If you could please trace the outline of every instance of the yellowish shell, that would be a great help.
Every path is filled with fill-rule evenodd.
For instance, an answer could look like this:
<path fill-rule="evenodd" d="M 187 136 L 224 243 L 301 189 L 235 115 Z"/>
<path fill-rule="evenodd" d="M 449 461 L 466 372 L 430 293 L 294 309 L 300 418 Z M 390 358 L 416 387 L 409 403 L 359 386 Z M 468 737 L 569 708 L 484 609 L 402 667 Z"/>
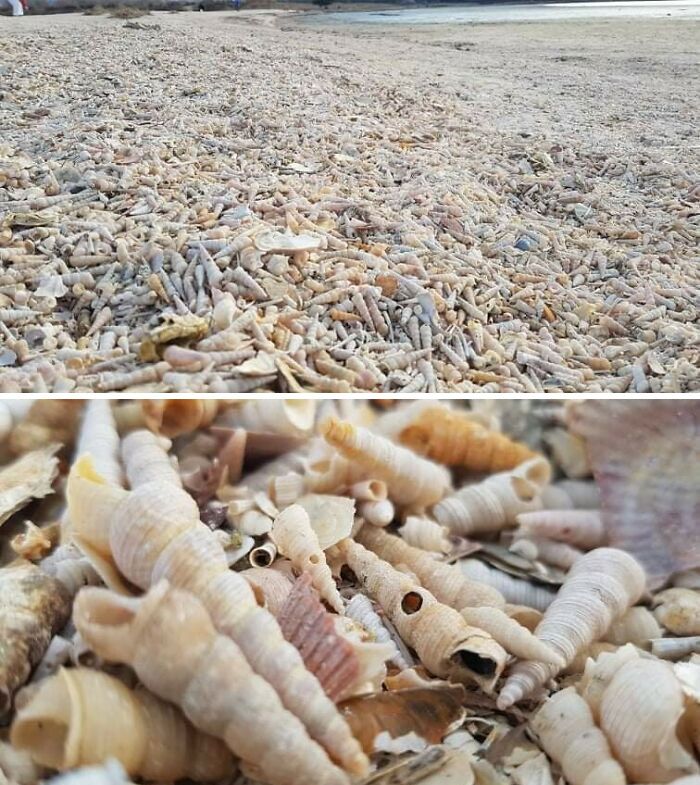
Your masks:
<path fill-rule="evenodd" d="M 227 405 L 223 402 L 207 399 L 151 399 L 142 401 L 141 405 L 145 424 L 151 430 L 168 438 L 174 438 L 180 435 L 189 433 L 199 428 L 209 425 L 217 415 L 221 407 Z"/>
<path fill-rule="evenodd" d="M 401 537 L 410 545 L 420 549 L 442 553 L 447 553 L 453 548 L 449 538 L 449 529 L 428 518 L 419 516 L 408 516 L 404 524 L 399 530 Z"/>
<path fill-rule="evenodd" d="M 26 505 L 33 499 L 45 497 L 52 492 L 52 483 L 58 471 L 58 460 L 55 456 L 57 445 L 51 445 L 26 454 L 0 469 L 0 526 L 16 512 Z"/>
<path fill-rule="evenodd" d="M 35 761 L 44 766 L 62 771 L 84 765 L 99 764 L 111 758 L 118 759 L 129 775 L 157 781 L 174 780 L 187 777 L 197 780 L 215 780 L 234 773 L 233 757 L 221 742 L 194 730 L 177 709 L 143 690 L 131 690 L 118 680 L 102 672 L 81 668 L 67 670 L 62 668 L 53 676 L 39 683 L 17 713 L 11 730 L 11 741 L 17 748 L 28 750 Z"/>
<path fill-rule="evenodd" d="M 684 588 L 672 588 L 661 592 L 654 597 L 654 614 L 657 620 L 669 631 L 675 635 L 682 636 L 691 636 L 700 635 L 700 591 Z"/>

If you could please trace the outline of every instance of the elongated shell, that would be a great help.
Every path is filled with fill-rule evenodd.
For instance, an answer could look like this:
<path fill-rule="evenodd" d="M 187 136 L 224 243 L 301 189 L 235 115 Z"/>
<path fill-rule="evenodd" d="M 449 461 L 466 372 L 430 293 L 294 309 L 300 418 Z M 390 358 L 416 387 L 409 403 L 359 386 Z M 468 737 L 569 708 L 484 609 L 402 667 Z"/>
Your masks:
<path fill-rule="evenodd" d="M 589 708 L 584 699 L 579 696 L 573 686 L 556 693 L 548 699 L 530 721 L 530 725 L 537 734 L 546 753 L 560 764 L 566 780 L 572 785 L 627 785 L 624 772 L 611 753 L 610 747 L 603 732 L 596 727 Z"/>
<path fill-rule="evenodd" d="M 41 659 L 48 646 L 53 635 L 61 629 L 68 619 L 70 612 L 70 598 L 62 584 L 29 562 L 18 561 L 0 569 L 0 719 L 4 718 L 11 707 L 14 692 L 28 679 L 32 669 Z"/>
<path fill-rule="evenodd" d="M 428 518 L 419 516 L 408 516 L 404 524 L 399 530 L 401 537 L 410 545 L 424 550 L 447 554 L 453 547 L 449 539 L 449 529 Z"/>
<path fill-rule="evenodd" d="M 657 660 L 640 658 L 631 660 L 617 671 L 603 695 L 600 706 L 600 727 L 606 735 L 616 757 L 623 766 L 631 781 L 641 783 L 665 783 L 683 775 L 698 773 L 698 765 L 691 753 L 682 745 L 677 735 L 677 727 L 684 710 L 684 696 L 679 682 L 669 664 Z"/>
<path fill-rule="evenodd" d="M 77 457 L 87 454 L 91 454 L 95 470 L 110 484 L 120 487 L 123 483 L 123 474 L 119 458 L 119 437 L 109 401 L 102 399 L 93 399 L 88 402 L 85 407 L 75 452 Z"/>
<path fill-rule="evenodd" d="M 432 594 L 355 541 L 346 538 L 337 547 L 340 557 L 351 569 L 369 594 L 373 596 L 396 627 L 403 640 L 417 652 L 424 666 L 437 676 L 454 678 L 458 680 L 475 681 L 488 689 L 495 683 L 505 664 L 506 652 L 484 631 L 470 627 L 455 610 L 438 602 Z"/>
<path fill-rule="evenodd" d="M 44 497 L 52 493 L 52 483 L 58 471 L 58 460 L 55 456 L 57 445 L 52 445 L 23 455 L 0 469 L 0 526 L 15 513 L 34 499 Z"/>
<path fill-rule="evenodd" d="M 311 740 L 300 721 L 283 707 L 274 689 L 252 671 L 245 657 L 233 641 L 217 634 L 204 607 L 193 595 L 172 588 L 165 580 L 156 585 L 141 599 L 126 599 L 106 590 L 91 588 L 80 591 L 74 606 L 74 621 L 79 632 L 100 657 L 132 666 L 143 684 L 158 696 L 179 706 L 191 722 L 202 731 L 222 739 L 238 757 L 256 766 L 264 779 L 275 785 L 302 785 L 310 781 L 346 785 L 347 777 L 330 762 L 321 747 Z"/>
<path fill-rule="evenodd" d="M 370 600 L 365 595 L 358 593 L 348 603 L 345 610 L 346 616 L 352 619 L 363 627 L 375 641 L 392 647 L 391 661 L 400 671 L 411 667 L 399 650 L 379 615 L 375 611 Z"/>
<path fill-rule="evenodd" d="M 151 399 L 142 401 L 141 405 L 145 424 L 151 430 L 168 438 L 174 438 L 183 434 L 190 433 L 198 428 L 205 427 L 214 420 L 224 402 L 207 399 Z"/>
<path fill-rule="evenodd" d="M 336 586 L 315 532 L 311 525 L 308 514 L 304 508 L 297 504 L 285 509 L 274 521 L 271 537 L 282 554 L 289 558 L 295 568 L 310 575 L 313 585 L 328 604 L 339 613 L 343 613 L 344 605 Z"/>
<path fill-rule="evenodd" d="M 240 575 L 246 579 L 252 586 L 260 605 L 268 609 L 274 616 L 278 616 L 292 588 L 292 583 L 286 575 L 279 571 L 265 568 L 253 567 L 242 571 Z"/>
<path fill-rule="evenodd" d="M 169 458 L 167 451 L 170 447 L 170 441 L 164 437 L 160 437 L 147 430 L 136 430 L 127 435 L 122 442 L 122 456 L 129 483 L 132 488 L 149 483 L 155 482 L 182 487 L 182 482 L 178 472 Z"/>
<path fill-rule="evenodd" d="M 575 562 L 583 556 L 584 552 L 566 543 L 539 537 L 533 537 L 529 535 L 523 538 L 516 532 L 516 538 L 510 548 L 512 552 L 526 556 L 526 550 L 531 548 L 530 559 L 536 559 L 550 565 L 568 571 Z"/>
<path fill-rule="evenodd" d="M 221 742 L 194 730 L 177 709 L 143 690 L 131 690 L 118 680 L 104 673 L 85 668 L 63 669 L 53 676 L 40 682 L 15 717 L 11 733 L 12 744 L 28 751 L 39 764 L 61 771 L 79 766 L 102 763 L 111 758 L 119 760 L 129 775 L 157 781 L 174 780 L 187 777 L 197 780 L 215 780 L 233 773 L 234 765 L 232 755 Z"/>
<path fill-rule="evenodd" d="M 513 441 L 505 435 L 487 429 L 478 420 L 466 413 L 456 411 L 440 404 L 419 402 L 382 417 L 379 423 L 380 431 L 414 451 L 435 461 L 450 466 L 459 466 L 475 473 L 493 473 L 511 469 L 536 454 L 524 444 Z"/>
<path fill-rule="evenodd" d="M 675 635 L 684 636 L 700 635 L 700 591 L 683 588 L 672 588 L 657 594 L 654 598 L 654 614 L 656 618 L 664 627 Z"/>
<path fill-rule="evenodd" d="M 587 453 L 585 440 L 579 436 L 563 428 L 553 428 L 546 431 L 543 436 L 543 441 L 551 450 L 554 461 L 563 471 L 567 478 L 578 479 L 589 477 L 591 473 L 590 462 Z"/>
<path fill-rule="evenodd" d="M 516 516 L 516 521 L 520 526 L 515 536 L 531 536 L 548 538 L 586 549 L 591 549 L 599 546 L 605 542 L 605 532 L 600 515 L 597 511 L 589 510 L 542 510 L 538 511 L 521 513 Z"/>
<path fill-rule="evenodd" d="M 610 545 L 627 551 L 640 561 L 649 576 L 650 590 L 659 589 L 675 572 L 700 566 L 700 539 L 697 535 L 697 523 L 700 518 L 700 486 L 697 480 L 697 468 L 700 463 L 700 400 L 668 401 L 600 401 L 581 402 L 570 409 L 571 427 L 586 440 L 596 479 L 601 490 L 601 513 Z"/>
<path fill-rule="evenodd" d="M 514 524 L 517 515 L 523 512 L 540 509 L 542 504 L 539 492 L 550 479 L 550 466 L 544 458 L 534 458 L 522 464 L 512 471 L 492 476 L 477 484 L 465 486 L 451 496 L 444 499 L 433 508 L 433 514 L 439 523 L 459 534 L 467 536 L 474 534 L 499 531 Z"/>
<path fill-rule="evenodd" d="M 239 644 L 252 667 L 274 686 L 286 707 L 302 720 L 312 735 L 352 772 L 363 773 L 368 762 L 346 724 L 313 675 L 307 671 L 297 650 L 285 640 L 273 616 L 258 605 L 250 584 L 237 573 L 229 571 L 224 551 L 214 533 L 199 520 L 199 511 L 193 499 L 180 488 L 156 482 L 143 484 L 130 493 L 119 491 L 99 482 L 87 461 L 81 460 L 72 467 L 68 483 L 69 508 L 75 531 L 81 533 L 81 546 L 101 567 L 108 561 L 134 584 L 145 589 L 165 577 L 175 586 L 191 591 L 204 603 L 219 631 Z"/>
<path fill-rule="evenodd" d="M 556 598 L 547 610 L 536 630 L 536 636 L 551 646 L 569 664 L 578 653 L 605 634 L 615 618 L 619 617 L 640 598 L 645 588 L 645 574 L 640 565 L 625 552 L 608 548 L 600 548 L 588 553 L 574 564 Z M 505 708 L 530 695 L 558 672 L 555 667 L 535 662 L 518 663 L 512 668 L 498 699 L 499 707 Z"/>
<path fill-rule="evenodd" d="M 462 573 L 473 582 L 479 582 L 490 586 L 498 591 L 508 603 L 525 606 L 541 611 L 545 611 L 555 598 L 555 593 L 550 587 L 515 577 L 498 569 L 491 567 L 478 559 L 472 558 L 459 560 L 459 567 Z"/>
<path fill-rule="evenodd" d="M 284 399 L 282 400 L 249 400 L 239 406 L 229 409 L 226 414 L 226 420 L 249 431 L 276 434 L 282 436 L 290 436 L 300 438 L 309 436 L 314 424 L 315 411 L 316 405 L 312 400 L 304 399 Z"/>
<path fill-rule="evenodd" d="M 390 498 L 402 507 L 422 509 L 439 501 L 450 488 L 450 477 L 445 469 L 361 427 L 334 419 L 329 419 L 322 427 L 322 432 L 328 443 L 340 451 L 345 458 L 358 464 L 366 478 L 374 477 L 387 483 Z"/>

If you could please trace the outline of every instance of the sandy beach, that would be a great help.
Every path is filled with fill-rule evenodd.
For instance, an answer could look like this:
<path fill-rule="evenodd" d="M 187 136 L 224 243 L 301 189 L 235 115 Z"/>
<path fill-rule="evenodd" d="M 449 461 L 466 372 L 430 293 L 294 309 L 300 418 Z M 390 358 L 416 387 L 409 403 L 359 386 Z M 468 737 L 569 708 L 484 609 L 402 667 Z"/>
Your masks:
<path fill-rule="evenodd" d="M 0 19 L 0 388 L 1 392 L 151 389 L 165 391 L 324 391 L 683 392 L 700 390 L 699 259 L 700 148 L 696 128 L 700 91 L 699 21 L 668 18 L 448 26 L 331 25 L 291 12 L 156 13 L 129 21 L 72 14 Z"/>

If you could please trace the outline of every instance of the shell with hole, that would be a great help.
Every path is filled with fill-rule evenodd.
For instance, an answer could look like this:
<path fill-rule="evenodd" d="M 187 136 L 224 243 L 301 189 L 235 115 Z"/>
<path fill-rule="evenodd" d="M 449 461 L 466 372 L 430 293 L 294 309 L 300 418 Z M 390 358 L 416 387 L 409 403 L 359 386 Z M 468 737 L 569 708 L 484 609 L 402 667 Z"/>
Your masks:
<path fill-rule="evenodd" d="M 521 513 L 540 509 L 542 505 L 540 493 L 551 477 L 551 470 L 548 462 L 543 458 L 534 458 L 523 463 L 513 470 L 491 476 L 479 483 L 467 485 L 434 506 L 433 514 L 437 521 L 457 534 L 468 536 L 478 533 L 496 532 L 515 524 L 516 516 Z"/>
<path fill-rule="evenodd" d="M 251 585 L 260 605 L 268 609 L 274 616 L 278 616 L 292 588 L 292 582 L 286 575 L 279 571 L 262 567 L 252 567 L 240 573 Z"/>
<path fill-rule="evenodd" d="M 438 600 L 461 612 L 462 617 L 472 626 L 486 631 L 510 653 L 525 659 L 537 659 L 557 665 L 563 665 L 561 657 L 548 646 L 533 636 L 531 632 L 501 610 L 505 603 L 502 597 L 488 587 L 468 581 L 456 567 L 439 562 L 426 553 L 410 546 L 397 537 L 372 527 L 363 527 L 357 535 L 357 540 L 377 554 L 382 559 L 395 566 L 404 565 L 416 575 L 418 579 Z"/>
<path fill-rule="evenodd" d="M 367 592 L 377 601 L 396 628 L 402 639 L 417 652 L 424 666 L 432 673 L 441 677 L 470 682 L 475 681 L 486 690 L 492 689 L 504 667 L 507 656 L 505 650 L 484 631 L 470 627 L 457 611 L 437 601 L 432 594 L 355 541 L 346 539 L 334 547 L 334 556 L 351 569 Z"/>
<path fill-rule="evenodd" d="M 322 748 L 310 738 L 301 722 L 283 707 L 275 690 L 262 678 L 254 673 L 242 652 L 233 641 L 217 633 L 204 607 L 194 595 L 172 588 L 167 581 L 159 581 L 141 599 L 125 598 L 105 589 L 87 588 L 78 593 L 74 607 L 74 621 L 80 634 L 96 653 L 105 660 L 130 665 L 146 687 L 161 698 L 179 706 L 193 725 L 203 732 L 224 740 L 231 751 L 244 761 L 257 767 L 262 779 L 274 785 L 299 785 L 311 781 L 336 785 L 347 785 L 348 777 L 329 760 Z"/>
<path fill-rule="evenodd" d="M 418 402 L 381 417 L 378 424 L 379 431 L 416 452 L 442 464 L 461 467 L 475 473 L 493 473 L 511 469 L 536 455 L 527 445 L 512 440 L 505 435 L 488 429 L 472 415 L 452 409 L 447 406 L 432 402 Z"/>
<path fill-rule="evenodd" d="M 556 598 L 547 610 L 536 630 L 536 635 L 561 655 L 565 663 L 571 663 L 577 654 L 605 634 L 615 618 L 622 616 L 630 606 L 639 600 L 645 588 L 646 578 L 642 567 L 628 553 L 616 549 L 600 548 L 588 553 L 574 564 Z M 528 696 L 557 674 L 557 668 L 543 663 L 519 662 L 512 668 L 498 699 L 499 707 L 505 709 Z"/>
<path fill-rule="evenodd" d="M 307 671 L 297 650 L 285 640 L 273 616 L 258 604 L 252 587 L 240 574 L 229 570 L 224 550 L 214 533 L 200 521 L 198 507 L 192 498 L 178 486 L 151 481 L 128 492 L 106 486 L 92 470 L 89 460 L 79 459 L 69 474 L 67 497 L 76 541 L 112 589 L 125 590 L 124 578 L 144 589 L 166 577 L 173 585 L 190 591 L 198 597 L 209 611 L 217 629 L 240 645 L 251 666 L 274 686 L 286 707 L 302 720 L 312 735 L 352 772 L 365 772 L 367 762 L 346 724 L 315 678 Z"/>
<path fill-rule="evenodd" d="M 4 718 L 11 708 L 14 693 L 28 678 L 34 665 L 40 661 L 53 635 L 61 629 L 68 619 L 70 612 L 70 598 L 63 585 L 34 565 L 25 561 L 17 561 L 0 569 L 0 719 Z"/>
<path fill-rule="evenodd" d="M 165 781 L 186 778 L 208 781 L 232 775 L 235 769 L 233 756 L 222 742 L 195 730 L 175 707 L 158 699 L 145 690 L 131 690 L 117 679 L 105 673 L 85 668 L 61 669 L 57 673 L 27 690 L 27 698 L 19 708 L 11 729 L 11 741 L 15 747 L 29 751 L 33 759 L 44 766 L 61 771 L 85 765 L 98 764 L 112 758 L 118 760 L 129 774 L 153 781 Z"/>
<path fill-rule="evenodd" d="M 344 605 L 334 581 L 324 553 L 305 509 L 296 503 L 282 511 L 274 520 L 271 536 L 281 553 L 289 559 L 297 570 L 309 573 L 314 587 L 325 601 L 338 613 L 343 613 Z"/>
<path fill-rule="evenodd" d="M 364 428 L 355 426 L 351 423 L 331 418 L 322 425 L 322 432 L 327 442 L 339 451 L 344 458 L 358 465 L 365 479 L 374 478 L 386 481 L 390 499 L 403 508 L 421 510 L 439 501 L 450 489 L 450 475 L 444 468 Z"/>
<path fill-rule="evenodd" d="M 596 726 L 590 710 L 584 699 L 579 696 L 572 686 L 553 694 L 533 716 L 530 721 L 530 726 L 537 734 L 544 749 L 561 767 L 566 780 L 572 785 L 626 785 L 625 773 L 613 756 L 605 736 Z"/>

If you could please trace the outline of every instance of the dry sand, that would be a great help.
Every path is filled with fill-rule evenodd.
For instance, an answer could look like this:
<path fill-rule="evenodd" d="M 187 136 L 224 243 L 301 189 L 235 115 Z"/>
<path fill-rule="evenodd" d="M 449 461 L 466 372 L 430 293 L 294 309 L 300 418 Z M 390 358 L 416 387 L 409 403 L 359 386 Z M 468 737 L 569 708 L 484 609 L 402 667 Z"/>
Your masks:
<path fill-rule="evenodd" d="M 105 17 L 70 15 L 0 19 L 0 241 L 0 315 L 6 326 L 0 334 L 0 390 L 119 390 L 143 384 L 158 390 L 361 389 L 408 391 L 687 391 L 700 389 L 698 307 L 699 92 L 698 21 L 624 20 L 416 27 L 323 27 L 292 13 L 150 14 L 132 27 Z M 203 316 L 209 337 L 197 348 L 233 352 L 220 358 L 169 352 L 151 344 L 165 312 Z M 320 242 L 321 250 L 269 258 L 269 230 L 287 228 Z M 225 247 L 251 227 L 267 239 L 239 250 Z M 36 198 L 72 192 L 80 195 L 47 207 Z M 224 248 L 213 269 L 197 242 L 206 238 L 213 257 Z M 234 321 L 255 302 L 258 322 Z M 232 301 L 210 320 L 223 291 Z M 81 283 L 64 276 L 78 270 L 92 274 Z"/>

